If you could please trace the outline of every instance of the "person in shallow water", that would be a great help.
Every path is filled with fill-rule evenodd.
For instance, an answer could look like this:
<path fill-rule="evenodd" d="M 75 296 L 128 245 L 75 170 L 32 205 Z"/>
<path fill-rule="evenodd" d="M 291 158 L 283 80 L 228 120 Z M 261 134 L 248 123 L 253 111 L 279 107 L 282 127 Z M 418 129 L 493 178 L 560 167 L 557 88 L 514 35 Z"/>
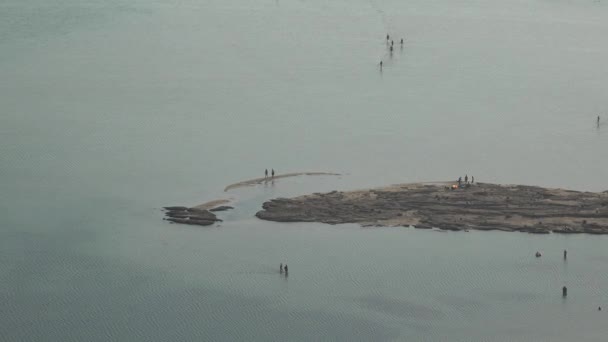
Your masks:
<path fill-rule="evenodd" d="M 537 251 L 535 255 L 537 258 L 540 257 L 541 257 L 541 253 Z"/>
<path fill-rule="evenodd" d="M 600 122 L 600 116 L 598 116 L 597 119 L 597 126 L 599 126 Z"/>
<path fill-rule="evenodd" d="M 564 250 L 563 253 L 563 258 L 566 259 L 567 259 L 567 250 Z"/>
<path fill-rule="evenodd" d="M 275 172 L 273 168 L 271 173 L 272 177 L 273 179 L 275 175 Z"/>
<path fill-rule="evenodd" d="M 388 42 L 390 38 L 389 34 L 387 34 L 386 39 Z"/>
<path fill-rule="evenodd" d="M 404 40 L 405 39 L 401 38 L 400 43 L 402 46 L 404 44 Z"/>
<path fill-rule="evenodd" d="M 268 178 L 268 171 L 269 170 L 265 169 L 265 178 Z"/>
<path fill-rule="evenodd" d="M 282 263 L 280 263 L 280 272 L 282 275 L 283 271 L 284 268 Z"/>
<path fill-rule="evenodd" d="M 468 175 L 465 175 L 465 183 L 468 183 Z"/>
<path fill-rule="evenodd" d="M 383 61 L 380 61 L 379 65 L 380 67 L 381 70 L 383 66 Z"/>
<path fill-rule="evenodd" d="M 471 180 L 471 184 L 475 183 L 474 182 L 474 178 L 472 175 Z"/>
<path fill-rule="evenodd" d="M 286 274 L 288 273 L 288 267 L 286 263 L 284 266 L 285 275 Z"/>

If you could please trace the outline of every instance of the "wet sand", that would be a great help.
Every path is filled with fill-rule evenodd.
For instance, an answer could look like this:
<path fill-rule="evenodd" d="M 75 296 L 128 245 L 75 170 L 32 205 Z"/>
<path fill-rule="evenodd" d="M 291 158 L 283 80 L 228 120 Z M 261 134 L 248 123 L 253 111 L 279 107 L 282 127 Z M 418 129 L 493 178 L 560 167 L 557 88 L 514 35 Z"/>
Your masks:
<path fill-rule="evenodd" d="M 263 209 L 255 215 L 261 219 L 280 222 L 318 222 L 331 224 L 350 223 L 357 223 L 363 226 L 413 226 L 417 228 L 437 228 L 445 230 L 466 230 L 470 229 L 516 231 L 544 234 L 549 233 L 575 233 L 608 234 L 608 193 L 581 192 L 568 190 L 519 185 L 504 185 L 481 183 L 452 190 L 453 181 L 396 185 L 383 188 L 343 192 L 318 193 L 289 199 L 274 199 L 263 204 Z"/>
<path fill-rule="evenodd" d="M 256 185 L 275 180 L 280 179 L 299 176 L 319 176 L 328 175 L 339 176 L 339 173 L 321 172 L 300 172 L 296 173 L 291 173 L 276 175 L 273 177 L 264 178 L 266 177 L 257 178 L 239 182 L 227 186 L 224 190 L 226 192 L 233 189 L 239 188 Z"/>
<path fill-rule="evenodd" d="M 221 205 L 227 204 L 233 201 L 231 200 L 233 199 L 220 199 L 216 200 L 213 200 L 193 207 L 191 207 L 195 209 L 208 210 L 215 208 Z"/>

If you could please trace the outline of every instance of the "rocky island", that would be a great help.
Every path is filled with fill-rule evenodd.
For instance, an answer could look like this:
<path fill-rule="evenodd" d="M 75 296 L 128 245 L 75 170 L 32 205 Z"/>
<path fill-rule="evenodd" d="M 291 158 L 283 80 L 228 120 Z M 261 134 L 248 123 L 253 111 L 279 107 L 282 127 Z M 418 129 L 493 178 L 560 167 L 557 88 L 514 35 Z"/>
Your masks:
<path fill-rule="evenodd" d="M 542 234 L 549 233 L 577 233 L 604 234 L 608 233 L 608 192 L 594 193 L 519 185 L 503 185 L 484 183 L 468 184 L 460 186 L 445 182 L 396 185 L 384 188 L 343 192 L 317 193 L 289 199 L 284 198 L 274 199 L 263 204 L 263 209 L 255 214 L 259 219 L 280 222 L 318 222 L 330 224 L 355 223 L 365 226 L 413 226 L 417 228 L 438 228 L 444 230 L 492 230 L 517 231 Z"/>
<path fill-rule="evenodd" d="M 194 207 L 190 208 L 182 206 L 173 206 L 169 207 L 164 207 L 166 220 L 172 223 L 188 224 L 191 225 L 208 226 L 212 225 L 216 222 L 221 222 L 222 220 L 218 219 L 216 215 L 212 212 L 215 209 L 207 210 L 208 209 Z M 225 210 L 224 207 L 218 207 L 222 210 Z M 233 207 L 225 207 L 229 209 Z"/>

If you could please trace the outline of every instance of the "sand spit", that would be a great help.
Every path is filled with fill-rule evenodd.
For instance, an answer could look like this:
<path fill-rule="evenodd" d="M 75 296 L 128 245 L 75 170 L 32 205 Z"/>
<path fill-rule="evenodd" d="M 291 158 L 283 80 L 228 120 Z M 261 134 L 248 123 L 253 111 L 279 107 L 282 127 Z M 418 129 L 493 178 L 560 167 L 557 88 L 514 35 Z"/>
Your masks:
<path fill-rule="evenodd" d="M 233 200 L 229 199 L 219 199 L 217 200 L 213 200 L 199 205 L 191 208 L 194 208 L 192 209 L 210 210 L 212 209 L 231 202 Z"/>
<path fill-rule="evenodd" d="M 405 184 L 383 188 L 344 192 L 319 193 L 288 199 L 274 199 L 263 204 L 263 209 L 255 215 L 261 219 L 280 222 L 319 222 L 331 224 L 350 223 L 357 223 L 363 226 L 414 226 L 418 228 L 437 228 L 445 230 L 469 230 L 467 229 L 518 231 L 533 233 L 575 233 L 608 234 L 608 193 L 583 192 L 518 185 L 504 185 L 481 183 L 453 190 L 449 182 Z"/>
<path fill-rule="evenodd" d="M 296 173 L 291 173 L 276 175 L 272 178 L 269 176 L 268 178 L 262 177 L 244 181 L 232 184 L 227 186 L 224 190 L 226 192 L 230 190 L 243 187 L 252 186 L 258 184 L 262 184 L 265 182 L 269 182 L 274 180 L 292 177 L 301 176 L 315 176 L 332 175 L 337 176 L 341 175 L 337 173 L 323 172 L 300 172 Z"/>

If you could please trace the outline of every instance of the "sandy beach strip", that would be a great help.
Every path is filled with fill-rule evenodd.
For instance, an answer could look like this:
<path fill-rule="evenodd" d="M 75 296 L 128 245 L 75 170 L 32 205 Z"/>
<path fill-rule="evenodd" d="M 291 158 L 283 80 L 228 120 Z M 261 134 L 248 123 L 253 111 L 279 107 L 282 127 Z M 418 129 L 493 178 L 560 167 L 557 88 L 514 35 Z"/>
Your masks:
<path fill-rule="evenodd" d="M 265 182 L 281 179 L 300 176 L 326 176 L 328 175 L 333 176 L 337 176 L 342 175 L 338 173 L 324 172 L 297 172 L 295 173 L 289 173 L 277 175 L 273 177 L 263 177 L 247 180 L 232 184 L 228 185 L 224 190 L 224 192 L 234 189 L 262 184 Z"/>

